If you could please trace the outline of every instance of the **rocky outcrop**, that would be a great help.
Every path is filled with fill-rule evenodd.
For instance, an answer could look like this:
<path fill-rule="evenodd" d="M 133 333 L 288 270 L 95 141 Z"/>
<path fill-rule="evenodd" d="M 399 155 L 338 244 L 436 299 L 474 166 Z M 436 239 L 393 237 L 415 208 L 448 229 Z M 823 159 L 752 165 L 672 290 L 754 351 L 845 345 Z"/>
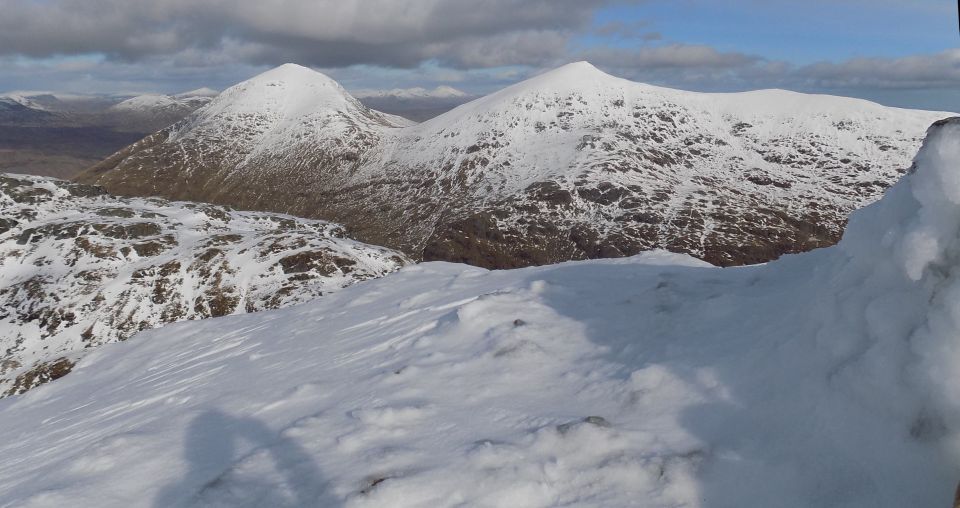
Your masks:
<path fill-rule="evenodd" d="M 273 309 L 306 301 L 361 281 L 390 273 L 409 262 L 401 253 L 348 240 L 342 227 L 334 224 L 265 213 L 241 213 L 219 206 L 150 199 L 122 199 L 107 194 L 101 188 L 39 177 L 0 175 L 0 394 L 15 394 L 67 373 L 77 357 L 102 344 L 124 340 L 139 331 L 173 322 Z"/>

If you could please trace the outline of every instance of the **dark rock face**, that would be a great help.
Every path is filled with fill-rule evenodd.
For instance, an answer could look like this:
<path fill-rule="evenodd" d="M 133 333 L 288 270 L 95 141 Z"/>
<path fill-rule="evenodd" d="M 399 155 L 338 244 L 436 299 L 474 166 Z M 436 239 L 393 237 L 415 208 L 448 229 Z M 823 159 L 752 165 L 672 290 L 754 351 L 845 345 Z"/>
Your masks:
<path fill-rule="evenodd" d="M 243 209 L 276 211 L 343 223 L 355 238 L 404 251 L 415 259 L 457 261 L 493 268 L 510 268 L 579 259 L 628 256 L 651 248 L 686 253 L 722 266 L 765 262 L 786 254 L 831 245 L 840 238 L 849 212 L 876 199 L 907 170 L 928 126 L 941 114 L 896 110 L 860 101 L 809 96 L 776 91 L 711 96 L 674 91 L 616 80 L 589 67 L 564 68 L 469 104 L 420 125 L 405 127 L 361 106 L 343 92 L 323 100 L 333 105 L 293 119 L 270 111 L 244 111 L 245 89 L 257 87 L 258 78 L 239 85 L 187 120 L 131 146 L 83 174 L 79 181 L 99 184 L 118 194 L 207 201 Z M 781 102 L 797 103 L 795 108 L 770 107 Z"/>
<path fill-rule="evenodd" d="M 207 318 L 282 307 L 311 299 L 366 279 L 382 276 L 409 262 L 397 252 L 347 240 L 340 225 L 268 214 L 240 213 L 219 206 L 113 197 L 96 188 L 53 179 L 0 175 L 0 394 L 15 394 L 69 372 L 69 367 L 83 352 L 105 343 L 125 340 L 140 331 L 176 321 Z"/>
<path fill-rule="evenodd" d="M 0 395 L 7 396 L 19 394 L 39 385 L 58 379 L 70 373 L 75 363 L 65 358 L 61 358 L 50 362 L 42 362 L 35 365 L 29 370 L 20 374 L 13 380 L 12 384 L 5 392 Z"/>
<path fill-rule="evenodd" d="M 702 238 L 699 230 L 687 231 L 680 228 L 680 219 L 671 223 L 678 228 L 665 236 L 659 225 L 665 218 L 649 212 L 611 219 L 622 224 L 622 230 L 611 232 L 591 223 L 544 219 L 535 213 L 513 221 L 501 219 L 506 215 L 498 210 L 479 213 L 465 219 L 446 225 L 429 238 L 422 254 L 423 261 L 454 261 L 492 269 L 513 268 L 549 264 L 572 260 L 626 257 L 657 248 L 682 253 L 696 251 L 701 259 L 718 266 L 733 266 L 766 262 L 785 254 L 802 252 L 835 244 L 840 239 L 842 224 L 830 223 L 824 224 L 813 214 L 799 220 L 780 211 L 758 209 L 755 213 L 723 223 L 724 217 L 713 217 L 722 224 L 710 237 Z M 730 236 L 756 240 L 750 242 L 734 243 L 729 241 Z M 698 216 L 691 210 L 688 224 L 697 224 Z"/>

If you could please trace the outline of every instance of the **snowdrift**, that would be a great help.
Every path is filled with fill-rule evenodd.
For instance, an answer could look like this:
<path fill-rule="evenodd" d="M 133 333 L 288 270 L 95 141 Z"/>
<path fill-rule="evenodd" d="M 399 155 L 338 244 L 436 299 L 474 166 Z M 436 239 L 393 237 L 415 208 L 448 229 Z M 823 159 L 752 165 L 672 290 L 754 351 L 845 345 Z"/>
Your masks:
<path fill-rule="evenodd" d="M 71 375 L 24 395 L 0 401 L 0 506 L 392 506 L 870 507 L 949 506 L 960 469 L 960 119 L 933 127 L 912 171 L 878 203 L 855 214 L 842 244 L 761 266 L 720 270 L 683 256 L 657 253 L 616 261 L 595 261 L 499 272 L 441 263 L 419 265 L 305 305 L 266 313 L 172 325 L 102 349 L 85 358 Z"/>

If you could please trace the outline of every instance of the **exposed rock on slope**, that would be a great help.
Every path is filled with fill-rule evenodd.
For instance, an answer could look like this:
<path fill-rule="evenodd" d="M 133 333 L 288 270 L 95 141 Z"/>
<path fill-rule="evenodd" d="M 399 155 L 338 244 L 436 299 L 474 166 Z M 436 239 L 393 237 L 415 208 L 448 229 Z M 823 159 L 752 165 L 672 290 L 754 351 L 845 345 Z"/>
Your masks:
<path fill-rule="evenodd" d="M 289 64 L 233 87 L 193 116 L 122 151 L 81 176 L 120 194 L 155 195 L 227 204 L 244 209 L 272 210 L 343 223 L 363 241 L 399 248 L 417 258 L 462 261 L 486 267 L 513 267 L 574 259 L 623 256 L 654 248 L 689 253 L 719 265 L 754 263 L 837 242 L 849 212 L 872 201 L 905 172 L 927 126 L 945 114 L 889 108 L 859 100 L 773 90 L 738 94 L 699 94 L 648 86 L 608 76 L 586 63 L 571 64 L 470 103 L 424 123 L 414 126 L 365 108 L 327 77 Z"/>
<path fill-rule="evenodd" d="M 305 301 L 365 279 L 382 276 L 407 263 L 400 253 L 346 239 L 342 228 L 334 224 L 261 213 L 240 213 L 214 205 L 116 198 L 95 187 L 36 177 L 0 175 L 0 394 L 21 392 L 40 382 L 62 375 L 82 352 L 105 343 L 124 340 L 138 331 L 171 322 L 272 309 Z"/>

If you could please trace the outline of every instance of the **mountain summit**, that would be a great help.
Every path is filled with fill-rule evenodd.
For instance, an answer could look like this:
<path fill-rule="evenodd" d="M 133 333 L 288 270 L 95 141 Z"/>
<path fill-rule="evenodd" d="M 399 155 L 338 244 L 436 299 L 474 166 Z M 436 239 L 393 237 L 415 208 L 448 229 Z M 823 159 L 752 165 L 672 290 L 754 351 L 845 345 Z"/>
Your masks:
<path fill-rule="evenodd" d="M 641 84 L 610 76 L 586 62 L 576 62 L 518 83 L 417 125 L 365 108 L 330 78 L 303 67 L 287 64 L 233 87 L 191 117 L 116 154 L 80 178 L 120 194 L 153 195 L 226 204 L 245 209 L 276 211 L 343 223 L 361 240 L 401 249 L 416 258 L 457 261 L 500 268 L 596 257 L 618 257 L 656 248 L 688 253 L 719 265 L 749 264 L 837 242 L 849 212 L 874 200 L 906 171 L 928 125 L 949 114 L 891 108 L 860 100 L 771 90 L 731 94 L 694 93 Z"/>
<path fill-rule="evenodd" d="M 289 146 L 300 137 L 308 135 L 317 128 L 324 137 L 348 134 L 354 128 L 374 129 L 380 126 L 392 127 L 407 124 L 394 118 L 375 113 L 362 105 L 335 81 L 323 74 L 295 64 L 286 64 L 263 73 L 224 91 L 207 106 L 172 130 L 168 142 L 175 142 L 185 138 L 217 138 L 236 142 L 240 150 L 247 151 L 241 145 L 253 150 L 261 149 L 274 152 L 281 146 Z"/>

